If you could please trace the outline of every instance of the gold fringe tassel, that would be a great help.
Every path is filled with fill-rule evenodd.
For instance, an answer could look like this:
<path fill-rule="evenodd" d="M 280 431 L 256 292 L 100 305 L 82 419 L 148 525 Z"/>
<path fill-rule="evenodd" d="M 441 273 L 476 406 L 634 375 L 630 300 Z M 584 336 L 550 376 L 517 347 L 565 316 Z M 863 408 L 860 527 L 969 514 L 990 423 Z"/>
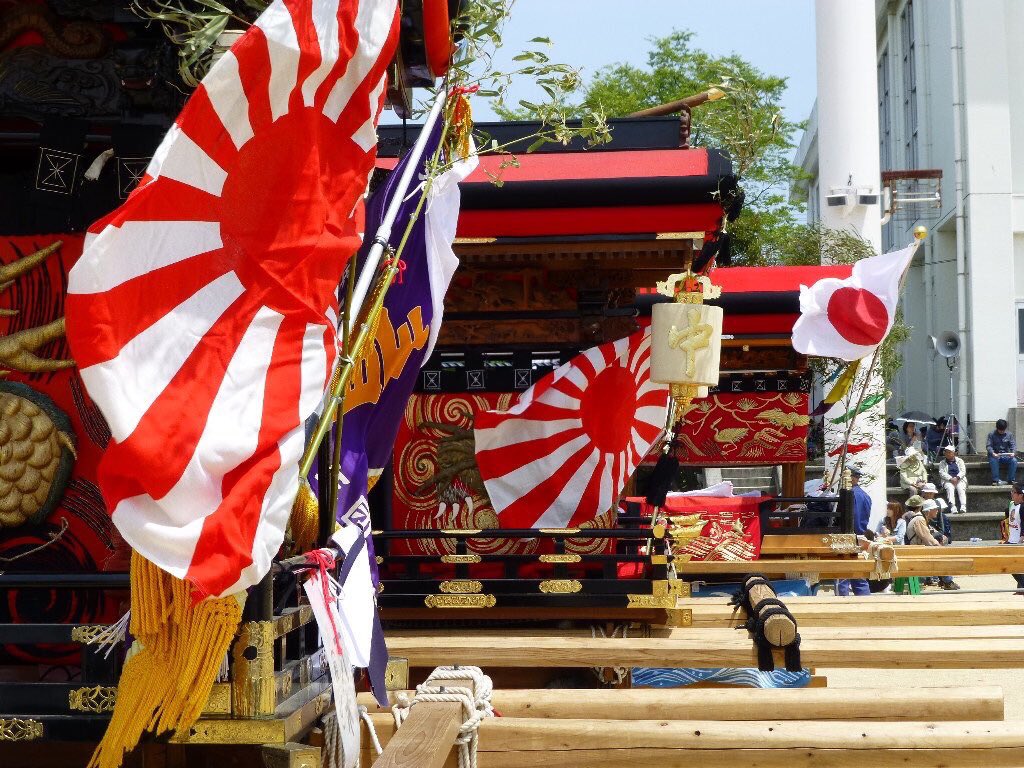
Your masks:
<path fill-rule="evenodd" d="M 299 484 L 299 489 L 291 511 L 289 523 L 290 538 L 292 542 L 291 553 L 297 555 L 310 551 L 315 545 L 319 532 L 319 512 L 318 501 L 306 479 L 302 479 Z"/>
<path fill-rule="evenodd" d="M 244 593 L 223 598 L 207 599 L 193 605 L 190 584 L 166 573 L 134 551 L 131 563 L 131 609 L 130 632 L 137 638 L 119 681 L 115 710 L 105 734 L 87 768 L 119 768 L 126 753 L 136 746 L 144 733 L 187 732 L 202 712 L 224 657 L 236 633 L 241 619 Z"/>

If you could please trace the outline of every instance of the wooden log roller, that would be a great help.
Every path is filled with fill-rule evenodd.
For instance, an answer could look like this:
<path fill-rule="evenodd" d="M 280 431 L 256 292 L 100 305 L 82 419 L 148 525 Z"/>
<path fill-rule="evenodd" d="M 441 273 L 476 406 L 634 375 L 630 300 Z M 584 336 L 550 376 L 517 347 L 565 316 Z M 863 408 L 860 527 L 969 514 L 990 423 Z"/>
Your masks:
<path fill-rule="evenodd" d="M 800 639 L 796 620 L 768 582 L 761 575 L 750 575 L 744 580 L 738 593 L 732 601 L 746 610 L 748 618 L 744 626 L 752 635 L 757 647 L 759 670 L 770 671 L 775 669 L 773 648 L 785 649 L 786 670 L 799 672 L 802 668 L 799 651 Z"/>

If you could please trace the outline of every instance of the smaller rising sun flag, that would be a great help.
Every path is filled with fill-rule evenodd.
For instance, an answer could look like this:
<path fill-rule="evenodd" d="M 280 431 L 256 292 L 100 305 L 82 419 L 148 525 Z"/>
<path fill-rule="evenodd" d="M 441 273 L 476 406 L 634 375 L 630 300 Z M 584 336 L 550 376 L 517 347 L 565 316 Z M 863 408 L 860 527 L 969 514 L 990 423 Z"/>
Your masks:
<path fill-rule="evenodd" d="M 864 259 L 854 264 L 851 277 L 845 279 L 823 278 L 810 287 L 801 286 L 800 303 L 800 316 L 793 328 L 792 338 L 794 349 L 802 354 L 853 361 L 859 360 L 873 353 L 889 332 L 894 322 L 902 278 L 919 244 L 916 240 L 912 245 L 900 250 Z"/>
<path fill-rule="evenodd" d="M 549 374 L 522 395 L 514 406 L 505 412 L 491 411 L 478 414 L 475 420 L 476 460 L 488 494 L 504 528 L 566 527 L 588 521 L 609 510 L 638 465 L 663 433 L 669 390 L 667 385 L 653 382 L 650 377 L 650 329 L 587 350 Z"/>

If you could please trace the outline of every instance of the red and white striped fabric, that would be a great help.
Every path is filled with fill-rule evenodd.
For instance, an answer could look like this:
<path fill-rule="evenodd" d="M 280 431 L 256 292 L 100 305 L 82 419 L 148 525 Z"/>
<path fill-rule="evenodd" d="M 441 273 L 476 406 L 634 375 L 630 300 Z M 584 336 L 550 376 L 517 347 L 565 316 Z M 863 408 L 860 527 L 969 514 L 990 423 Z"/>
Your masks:
<path fill-rule="evenodd" d="M 609 510 L 640 462 L 663 432 L 669 393 L 667 385 L 650 381 L 650 329 L 586 350 L 527 390 L 510 410 L 479 413 L 475 420 L 476 459 L 489 496 L 503 528 L 562 527 L 583 523 Z"/>
<path fill-rule="evenodd" d="M 335 359 L 336 288 L 346 263 L 361 243 L 353 218 L 376 157 L 376 121 L 384 101 L 386 74 L 398 37 L 397 0 L 276 0 L 203 80 L 158 149 L 142 181 L 121 208 L 91 228 L 83 256 L 70 274 L 66 313 L 68 337 L 86 387 L 107 418 L 113 438 L 100 466 L 100 484 L 117 528 L 139 553 L 176 577 L 191 581 L 198 595 L 224 596 L 256 583 L 266 573 L 282 541 L 298 480 L 297 466 L 304 445 L 304 422 L 320 403 Z"/>

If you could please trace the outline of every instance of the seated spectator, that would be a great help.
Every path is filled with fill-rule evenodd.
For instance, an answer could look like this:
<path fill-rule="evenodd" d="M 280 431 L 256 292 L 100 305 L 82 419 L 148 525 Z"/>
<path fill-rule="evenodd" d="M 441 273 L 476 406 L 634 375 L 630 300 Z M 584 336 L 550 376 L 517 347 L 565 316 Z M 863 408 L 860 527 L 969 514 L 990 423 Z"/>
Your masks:
<path fill-rule="evenodd" d="M 902 453 L 906 446 L 903 441 L 902 434 L 898 425 L 890 419 L 886 425 L 886 446 L 887 450 L 894 458 Z"/>
<path fill-rule="evenodd" d="M 922 454 L 912 446 L 906 448 L 903 455 L 895 458 L 899 470 L 900 486 L 908 491 L 908 495 L 914 495 L 919 493 L 921 488 L 928 482 L 926 469 Z"/>
<path fill-rule="evenodd" d="M 966 513 L 967 470 L 963 459 L 957 456 L 955 447 L 951 444 L 947 444 L 943 449 L 943 457 L 939 460 L 938 465 L 940 480 L 947 496 L 949 508 L 952 513 Z"/>
<path fill-rule="evenodd" d="M 1003 485 L 1015 482 L 1017 465 L 1015 441 L 1014 435 L 1006 430 L 1008 425 L 1006 419 L 1001 419 L 996 422 L 996 429 L 987 436 L 986 447 L 993 485 Z M 1003 465 L 1007 467 L 1008 481 L 1003 481 L 1000 477 L 1000 469 Z"/>
<path fill-rule="evenodd" d="M 905 544 L 906 522 L 903 518 L 906 512 L 903 504 L 899 502 L 887 502 L 886 516 L 875 526 L 876 538 L 892 544 Z M 915 500 L 921 497 L 910 497 Z"/>
<path fill-rule="evenodd" d="M 925 444 L 927 455 L 931 458 L 938 458 L 948 422 L 947 417 L 940 417 L 935 425 L 928 425 L 925 436 Z"/>
<path fill-rule="evenodd" d="M 908 545 L 941 546 L 949 543 L 949 539 L 942 533 L 932 526 L 936 519 L 938 511 L 938 506 L 935 500 L 926 500 L 922 505 L 919 512 L 915 513 L 908 522 L 906 540 Z M 957 590 L 961 588 L 948 576 L 944 576 L 937 579 L 940 586 L 946 590 Z"/>
<path fill-rule="evenodd" d="M 1001 526 L 1002 532 L 1002 543 L 1011 544 L 1021 544 L 1021 505 L 1024 500 L 1024 484 L 1014 483 L 1011 489 L 1011 500 L 1006 518 Z M 1024 574 L 1012 574 L 1017 584 L 1018 590 L 1024 589 Z"/>
<path fill-rule="evenodd" d="M 907 448 L 912 447 L 919 451 L 922 451 L 922 435 L 918 432 L 917 425 L 913 422 L 904 422 L 901 436 L 904 447 Z"/>
<path fill-rule="evenodd" d="M 921 498 L 925 501 L 930 500 L 934 500 L 938 507 L 935 523 L 935 527 L 946 536 L 951 542 L 951 523 L 948 517 L 950 509 L 946 501 L 939 497 L 936 487 L 933 483 L 927 483 L 921 490 Z"/>

